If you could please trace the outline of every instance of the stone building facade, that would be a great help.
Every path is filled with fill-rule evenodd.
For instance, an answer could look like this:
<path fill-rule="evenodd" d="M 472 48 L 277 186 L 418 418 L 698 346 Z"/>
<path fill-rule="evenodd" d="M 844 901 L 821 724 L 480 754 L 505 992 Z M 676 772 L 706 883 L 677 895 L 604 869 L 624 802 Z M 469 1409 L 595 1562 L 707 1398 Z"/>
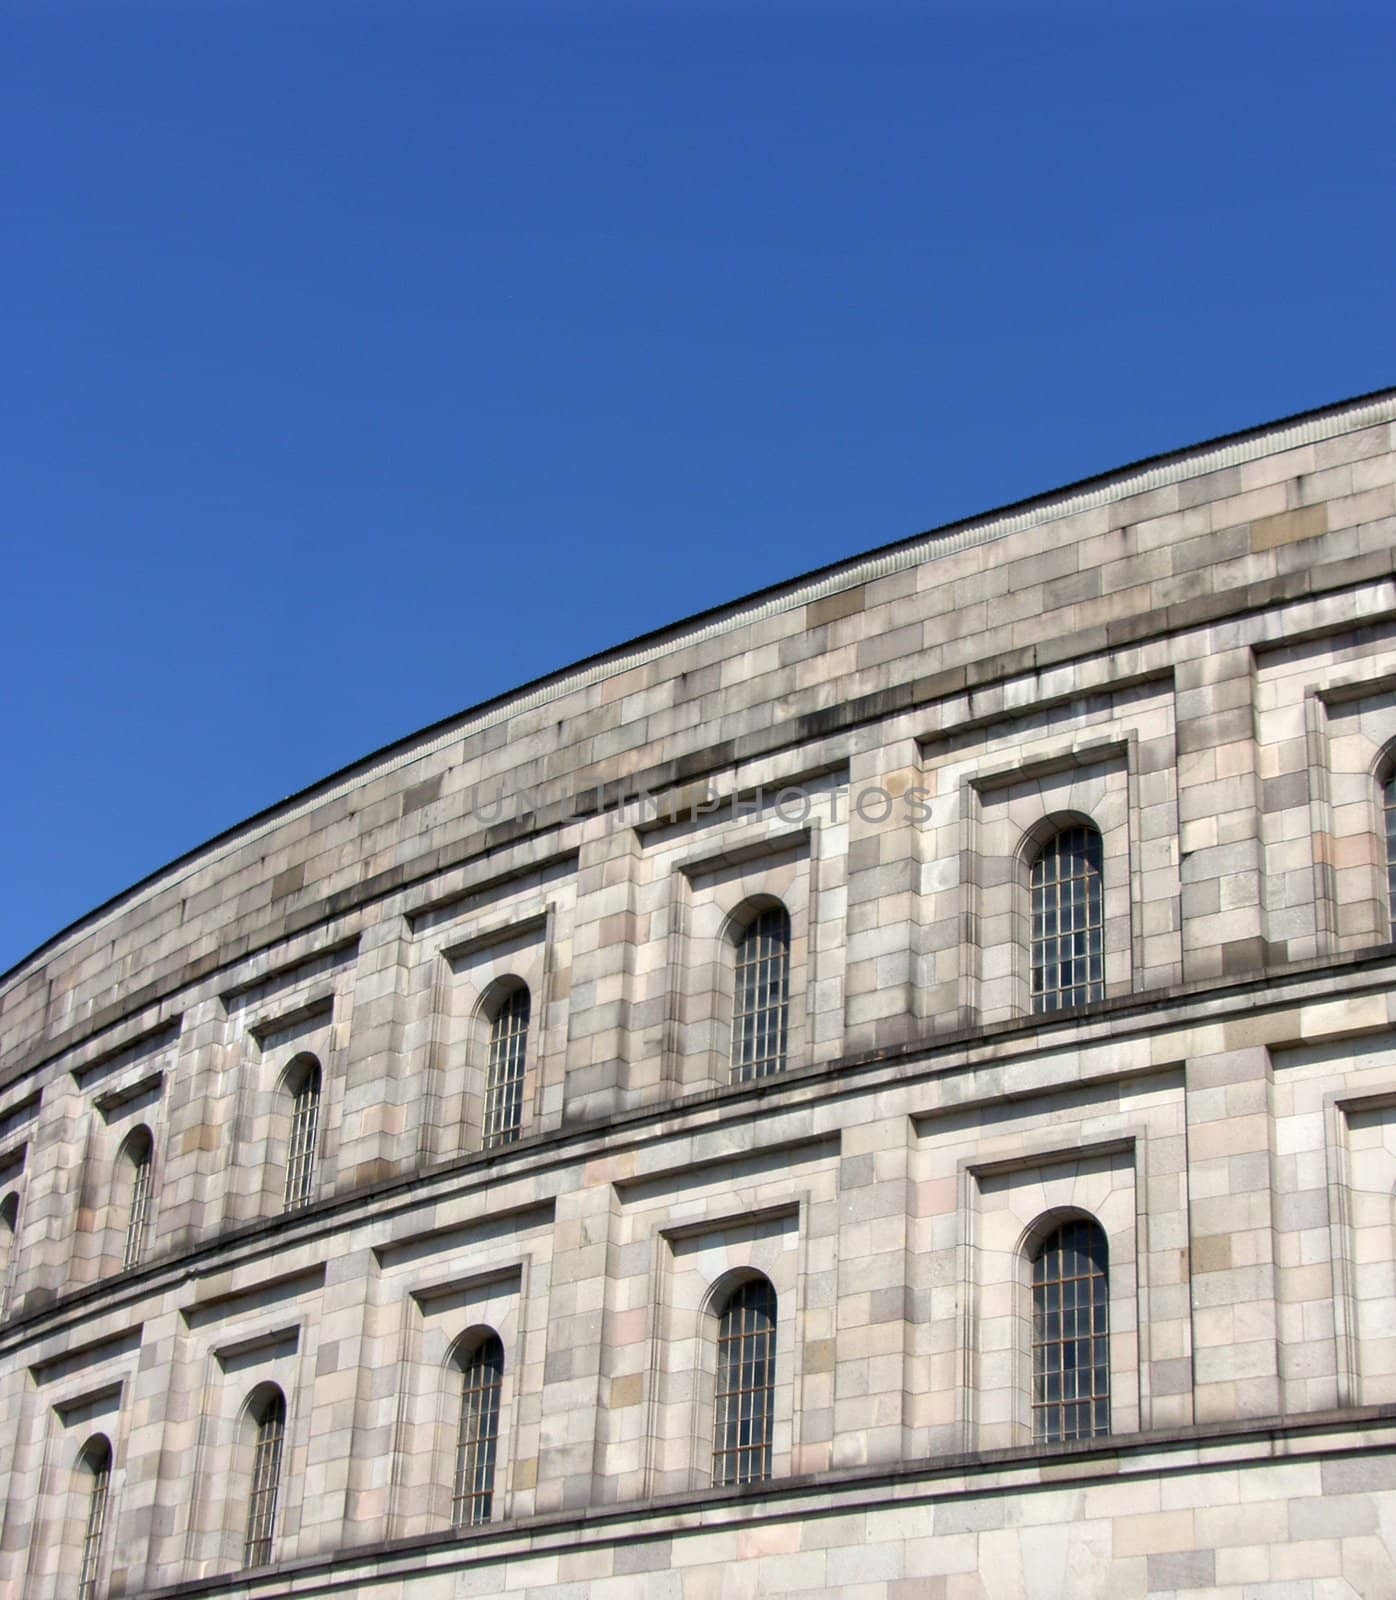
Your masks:
<path fill-rule="evenodd" d="M 625 646 L 410 738 L 211 841 L 63 932 L 0 982 L 0 1597 L 364 1595 L 380 1600 L 741 1600 L 760 1594 L 879 1600 L 1313 1600 L 1396 1596 L 1396 974 L 1390 883 L 1396 827 L 1396 391 L 1347 403 L 1154 460 L 843 563 Z"/>

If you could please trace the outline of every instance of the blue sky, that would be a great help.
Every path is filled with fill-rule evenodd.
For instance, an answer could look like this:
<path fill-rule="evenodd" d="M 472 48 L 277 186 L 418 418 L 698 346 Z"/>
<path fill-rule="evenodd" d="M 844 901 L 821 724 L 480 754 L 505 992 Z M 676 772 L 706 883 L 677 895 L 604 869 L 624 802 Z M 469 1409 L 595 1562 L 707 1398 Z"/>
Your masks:
<path fill-rule="evenodd" d="M 1396 382 L 1396 147 L 1392 117 L 1396 14 L 1383 8 L 955 9 L 934 5 L 670 4 L 58 6 L 18 1 L 0 20 L 1 529 L 6 552 L 0 683 L 5 781 L 0 787 L 0 969 L 167 859 L 382 744 L 587 653 L 816 565 L 1127 461 Z"/>

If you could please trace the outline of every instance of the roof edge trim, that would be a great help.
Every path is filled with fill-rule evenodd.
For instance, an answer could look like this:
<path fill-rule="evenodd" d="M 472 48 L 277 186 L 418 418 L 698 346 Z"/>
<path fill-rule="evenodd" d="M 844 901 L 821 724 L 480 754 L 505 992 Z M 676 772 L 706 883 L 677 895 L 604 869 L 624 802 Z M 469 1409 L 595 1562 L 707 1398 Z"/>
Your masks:
<path fill-rule="evenodd" d="M 201 868 L 362 784 L 426 758 L 489 727 L 708 639 L 932 560 L 1184 480 L 1396 420 L 1396 388 L 1375 392 L 1155 456 L 889 544 L 679 621 L 533 681 L 397 741 L 236 824 L 172 860 L 59 931 L 0 975 L 3 986 L 41 957 L 53 957 L 82 935 L 98 931 L 117 915 Z"/>

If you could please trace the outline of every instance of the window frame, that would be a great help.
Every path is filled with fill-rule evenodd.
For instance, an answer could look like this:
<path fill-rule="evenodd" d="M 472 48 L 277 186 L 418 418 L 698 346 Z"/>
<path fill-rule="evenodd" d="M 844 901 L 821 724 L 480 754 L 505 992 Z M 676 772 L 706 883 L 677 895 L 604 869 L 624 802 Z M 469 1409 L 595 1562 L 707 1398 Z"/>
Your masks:
<path fill-rule="evenodd" d="M 531 988 L 523 980 L 511 975 L 490 986 L 483 1008 L 485 1061 L 481 1100 L 481 1149 L 498 1150 L 518 1142 L 523 1133 L 525 1094 L 529 1070 L 529 1047 L 533 1024 L 533 1004 Z"/>
<path fill-rule="evenodd" d="M 459 1391 L 452 1471 L 451 1524 L 457 1532 L 484 1525 L 493 1520 L 502 1429 L 505 1353 L 502 1339 L 493 1328 L 483 1328 L 458 1341 L 453 1362 Z"/>
<path fill-rule="evenodd" d="M 7 1319 L 11 1312 L 15 1286 L 18 1280 L 19 1256 L 19 1222 L 21 1211 L 20 1190 L 16 1187 L 8 1190 L 0 1198 L 0 1230 L 5 1240 L 4 1260 L 0 1262 L 0 1321 Z"/>
<path fill-rule="evenodd" d="M 789 1065 L 792 921 L 788 908 L 779 900 L 765 898 L 747 902 L 732 923 L 730 937 L 732 972 L 732 1009 L 729 1072 L 731 1084 L 749 1084 L 785 1071 Z M 752 1004 L 745 1003 L 753 988 Z M 762 947 L 769 939 L 774 948 Z M 759 996 L 764 983 L 765 998 Z"/>
<path fill-rule="evenodd" d="M 78 1455 L 78 1471 L 86 1474 L 78 1580 L 76 1591 L 77 1600 L 95 1600 L 101 1576 L 106 1529 L 109 1517 L 113 1455 L 112 1445 L 106 1435 L 98 1433 L 85 1443 Z"/>
<path fill-rule="evenodd" d="M 823 965 L 814 947 L 827 857 L 819 824 L 793 832 L 771 833 L 766 830 L 723 831 L 702 840 L 702 854 L 685 854 L 700 843 L 690 831 L 665 842 L 664 854 L 655 856 L 656 881 L 664 881 L 662 913 L 667 973 L 663 986 L 664 1028 L 661 1053 L 632 1082 L 651 1082 L 658 1092 L 682 1094 L 747 1088 L 733 1079 L 733 1055 L 736 943 L 751 920 L 768 906 L 780 905 L 790 921 L 786 1023 L 785 1072 L 837 1054 L 833 1033 L 817 1039 L 815 1003 L 822 990 Z"/>
<path fill-rule="evenodd" d="M 1029 1409 L 1032 1443 L 1047 1447 L 1075 1441 L 1109 1437 L 1112 1431 L 1112 1348 L 1110 1318 L 1111 1277 L 1109 1236 L 1099 1220 L 1081 1211 L 1044 1217 L 1025 1253 L 1031 1300 L 1030 1317 L 1031 1387 Z M 1067 1332 L 1067 1316 L 1082 1309 L 1078 1285 L 1087 1285 L 1085 1310 L 1089 1313 L 1089 1331 L 1082 1338 L 1074 1328 Z M 1067 1244 L 1089 1251 L 1092 1270 L 1065 1273 Z M 1068 1373 L 1075 1378 L 1084 1371 L 1092 1374 L 1088 1392 L 1083 1397 L 1074 1383 L 1072 1396 L 1066 1395 Z M 1085 1405 L 1088 1413 L 1086 1427 L 1068 1426 L 1068 1409 Z M 1067 1354 L 1085 1343 L 1089 1359 L 1083 1365 Z M 1059 1381 L 1055 1398 L 1048 1394 L 1054 1372 Z M 1049 1359 L 1052 1351 L 1059 1353 L 1058 1364 Z M 1099 1386 L 1099 1375 L 1103 1373 L 1103 1390 Z"/>
<path fill-rule="evenodd" d="M 140 1265 L 145 1255 L 153 1209 L 154 1141 L 150 1128 L 143 1123 L 129 1132 L 123 1140 L 117 1156 L 118 1164 L 125 1162 L 130 1171 L 119 1171 L 126 1215 L 122 1236 L 121 1270 L 130 1270 Z"/>
<path fill-rule="evenodd" d="M 1105 997 L 1107 924 L 1103 834 L 1089 817 L 1053 817 L 1027 835 L 1023 857 L 1027 889 L 1027 970 L 1029 1011 L 1035 1016 L 1050 1016 L 1098 1002 Z M 1078 834 L 1094 859 L 1087 861 L 1088 871 L 1067 873 L 1039 883 L 1038 872 L 1050 855 L 1060 862 L 1063 842 Z M 1039 983 L 1039 974 L 1048 971 L 1061 972 L 1083 962 L 1087 965 L 1084 982 L 1048 986 Z M 1085 922 L 1062 929 L 1062 911 L 1074 912 L 1080 903 L 1073 897 L 1062 901 L 1061 890 L 1083 882 Z M 1045 893 L 1055 889 L 1054 932 L 1041 931 L 1048 913 Z M 1084 934 L 1084 952 L 1072 951 L 1062 960 L 1062 945 Z"/>
<path fill-rule="evenodd" d="M 280 1091 L 290 1100 L 281 1210 L 286 1214 L 305 1209 L 316 1199 L 322 1129 L 324 1090 L 324 1069 L 318 1057 L 308 1052 L 300 1052 L 288 1065 L 282 1076 Z"/>
<path fill-rule="evenodd" d="M 1388 747 L 1383 754 L 1376 773 L 1377 783 L 1376 803 L 1379 827 L 1378 839 L 1385 844 L 1384 859 L 1386 887 L 1387 941 L 1396 940 L 1396 747 Z"/>
<path fill-rule="evenodd" d="M 283 1512 L 282 1495 L 288 1420 L 288 1407 L 284 1391 L 277 1384 L 267 1384 L 252 1392 L 245 1407 L 245 1423 L 250 1422 L 252 1431 L 250 1470 L 248 1477 L 242 1548 L 241 1569 L 248 1570 L 267 1565 L 274 1559 L 278 1512 Z"/>
<path fill-rule="evenodd" d="M 779 1339 L 779 1296 L 770 1279 L 764 1273 L 748 1272 L 729 1284 L 711 1308 L 715 1323 L 710 1481 L 713 1487 L 729 1487 L 770 1481 L 773 1475 L 774 1437 L 778 1385 Z M 754 1428 L 743 1443 L 743 1425 L 754 1420 L 759 1410 L 762 1421 L 759 1439 Z M 761 1383 L 743 1384 L 743 1378 L 748 1367 L 763 1374 Z M 735 1414 L 726 1403 L 735 1396 L 738 1402 Z M 753 1455 L 757 1460 L 757 1470 L 749 1470 Z M 729 1381 L 734 1373 L 738 1376 L 735 1386 Z M 761 1398 L 759 1408 L 753 1401 L 758 1394 Z M 736 1312 L 737 1326 L 731 1324 Z"/>

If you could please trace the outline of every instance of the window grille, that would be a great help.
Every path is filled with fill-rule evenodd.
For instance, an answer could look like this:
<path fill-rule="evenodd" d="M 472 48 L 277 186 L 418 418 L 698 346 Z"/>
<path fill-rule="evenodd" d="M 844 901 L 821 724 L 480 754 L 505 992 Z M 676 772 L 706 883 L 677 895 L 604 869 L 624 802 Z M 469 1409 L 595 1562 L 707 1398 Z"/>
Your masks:
<path fill-rule="evenodd" d="M 96 1590 L 102 1541 L 106 1519 L 111 1463 L 110 1447 L 102 1441 L 89 1449 L 84 1459 L 89 1476 L 87 1508 L 77 1600 L 93 1600 Z"/>
<path fill-rule="evenodd" d="M 271 1561 L 279 1490 L 286 1415 L 285 1399 L 278 1391 L 265 1402 L 257 1422 L 244 1551 L 244 1567 L 254 1567 Z"/>
<path fill-rule="evenodd" d="M 501 1340 L 492 1335 L 483 1341 L 461 1368 L 462 1389 L 455 1462 L 452 1521 L 456 1528 L 488 1523 L 492 1515 L 493 1485 L 498 1441 L 503 1360 Z"/>
<path fill-rule="evenodd" d="M 17 1276 L 19 1251 L 18 1242 L 18 1196 L 12 1193 L 0 1202 L 0 1254 L 4 1255 L 0 1262 L 0 1320 L 8 1315 L 13 1288 Z"/>
<path fill-rule="evenodd" d="M 734 1019 L 732 1053 L 732 1082 L 747 1082 L 781 1071 L 787 1062 L 790 920 L 783 907 L 765 909 L 748 925 L 737 942 L 735 969 Z"/>
<path fill-rule="evenodd" d="M 513 1142 L 519 1137 L 522 1118 L 523 1088 L 527 1040 L 531 1008 L 529 989 L 521 986 L 510 992 L 494 1015 L 491 1025 L 484 1114 L 484 1147 L 488 1149 Z"/>
<path fill-rule="evenodd" d="M 321 1085 L 321 1073 L 318 1064 L 311 1063 L 306 1069 L 293 1093 L 291 1124 L 285 1187 L 285 1209 L 289 1211 L 308 1205 L 313 1197 Z"/>
<path fill-rule="evenodd" d="M 1382 792 L 1382 805 L 1385 829 L 1388 899 L 1388 910 L 1392 937 L 1396 937 L 1396 769 L 1384 784 Z"/>
<path fill-rule="evenodd" d="M 1107 1247 L 1103 1231 L 1091 1221 L 1075 1220 L 1061 1225 L 1044 1240 L 1033 1257 L 1033 1436 L 1036 1443 L 1105 1436 L 1110 1432 L 1110 1404 Z"/>
<path fill-rule="evenodd" d="M 1059 831 L 1042 847 L 1031 868 L 1031 995 L 1033 1012 L 1046 1012 L 1099 999 L 1103 994 L 1102 848 L 1100 834 L 1090 826 L 1074 826 Z"/>
<path fill-rule="evenodd" d="M 143 1252 L 150 1207 L 152 1176 L 152 1153 L 148 1141 L 130 1148 L 129 1156 L 132 1166 L 130 1203 L 122 1267 L 129 1268 L 138 1265 Z"/>
<path fill-rule="evenodd" d="M 776 1294 L 767 1279 L 757 1278 L 742 1284 L 729 1298 L 720 1319 L 718 1336 L 713 1478 L 715 1486 L 762 1481 L 770 1476 L 776 1341 Z"/>

